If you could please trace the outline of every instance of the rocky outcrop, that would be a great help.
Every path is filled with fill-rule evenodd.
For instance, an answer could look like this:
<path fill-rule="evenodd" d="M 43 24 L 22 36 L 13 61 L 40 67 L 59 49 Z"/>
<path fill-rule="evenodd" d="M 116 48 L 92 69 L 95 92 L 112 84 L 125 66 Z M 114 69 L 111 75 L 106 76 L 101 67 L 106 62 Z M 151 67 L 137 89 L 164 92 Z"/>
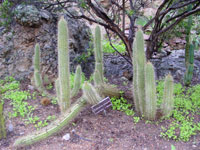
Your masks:
<path fill-rule="evenodd" d="M 152 59 L 152 61 L 156 69 L 157 75 L 157 76 L 159 79 L 162 78 L 170 72 L 172 74 L 176 81 L 182 81 L 184 76 L 184 74 L 186 70 L 185 65 L 185 50 L 173 50 L 171 54 L 169 56 L 158 59 Z M 194 75 L 193 80 L 198 81 L 199 83 L 200 79 L 200 51 L 195 51 L 194 70 Z"/>
<path fill-rule="evenodd" d="M 156 72 L 157 79 L 161 79 L 169 73 L 171 73 L 176 81 L 182 81 L 184 76 L 185 70 L 185 63 L 184 50 L 173 50 L 170 55 L 166 56 L 167 55 L 160 55 L 165 57 L 163 57 L 158 58 L 150 60 L 154 65 Z M 122 77 L 123 76 L 127 77 L 127 73 L 128 73 L 128 77 L 130 77 L 132 73 L 132 67 L 126 60 L 119 56 L 114 55 L 110 55 L 106 56 L 106 54 L 104 57 L 105 73 L 107 77 L 114 76 L 118 76 Z M 194 81 L 200 82 L 200 51 L 195 51 L 194 71 L 194 75 L 193 80 Z"/>
<path fill-rule="evenodd" d="M 32 59 L 34 51 L 34 45 L 38 42 L 41 48 L 42 73 L 53 76 L 57 76 L 57 22 L 60 15 L 51 14 L 45 10 L 39 10 L 33 6 L 27 6 L 21 5 L 16 8 L 18 11 L 15 16 L 17 24 L 13 25 L 10 32 L 4 33 L 4 29 L 0 30 L 1 34 L 0 39 L 0 77 L 7 75 L 14 75 L 18 79 L 31 78 L 33 70 L 32 63 Z M 87 55 L 87 51 L 91 44 L 91 33 L 90 28 L 86 25 L 84 21 L 76 20 L 69 18 L 65 15 L 66 20 L 68 20 L 68 24 L 70 33 L 70 49 L 71 53 L 70 57 L 71 63 L 71 68 L 73 71 L 79 62 L 86 73 L 91 73 L 93 70 L 93 66 L 94 58 L 89 55 Z M 86 61 L 91 62 L 86 64 L 84 61 L 79 61 L 83 56 L 87 56 L 85 62 Z"/>

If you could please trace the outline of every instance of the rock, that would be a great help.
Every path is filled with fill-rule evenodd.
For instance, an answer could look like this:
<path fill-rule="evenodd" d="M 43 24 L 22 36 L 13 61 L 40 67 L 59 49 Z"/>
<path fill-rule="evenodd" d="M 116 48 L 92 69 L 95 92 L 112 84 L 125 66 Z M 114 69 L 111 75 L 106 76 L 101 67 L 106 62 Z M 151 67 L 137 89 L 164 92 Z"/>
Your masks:
<path fill-rule="evenodd" d="M 61 138 L 66 141 L 70 140 L 70 134 L 68 133 L 66 134 Z"/>
<path fill-rule="evenodd" d="M 185 70 L 186 72 L 185 63 L 185 50 L 174 50 L 170 55 L 161 59 L 153 59 L 151 60 L 153 63 L 155 67 L 157 76 L 160 80 L 161 79 L 167 75 L 170 72 L 177 81 L 182 81 L 184 76 Z M 194 79 L 195 77 L 198 81 L 200 78 L 200 61 L 197 59 L 200 58 L 200 51 L 195 51 L 194 72 Z"/>
<path fill-rule="evenodd" d="M 37 27 L 41 25 L 41 15 L 39 10 L 33 5 L 18 5 L 14 10 L 14 15 L 16 22 L 20 24 L 21 25 L 31 27 Z"/>
<path fill-rule="evenodd" d="M 60 15 L 53 15 L 49 12 L 45 10 L 39 9 L 32 5 L 20 5 L 15 9 L 20 10 L 16 14 L 16 19 L 19 24 L 13 24 L 13 25 L 9 33 L 4 33 L 0 38 L 0 78 L 9 75 L 14 75 L 15 79 L 24 80 L 25 77 L 31 79 L 33 73 L 33 68 L 32 63 L 35 43 L 39 43 L 41 50 L 41 72 L 50 76 L 57 77 L 57 23 Z M 82 67 L 83 73 L 84 71 L 88 77 L 93 71 L 94 67 L 94 55 L 87 55 L 88 49 L 91 48 L 91 31 L 84 21 L 78 20 L 74 20 L 64 15 L 68 23 L 69 30 L 70 60 L 71 62 L 70 67 L 73 72 L 79 63 Z"/>
<path fill-rule="evenodd" d="M 186 68 L 185 67 L 185 50 L 176 50 L 172 51 L 167 56 L 166 52 L 161 52 L 163 53 L 159 54 L 158 53 L 159 57 L 155 59 L 151 59 L 151 61 L 154 65 L 157 79 L 161 79 L 165 77 L 168 73 L 171 73 L 176 81 L 182 81 L 183 79 Z M 123 76 L 125 72 L 130 72 L 128 73 L 132 75 L 132 67 L 125 59 L 120 56 L 118 56 L 110 54 L 111 55 L 104 55 L 104 64 L 105 76 L 108 77 L 121 77 Z M 200 82 L 200 51 L 195 51 L 194 72 L 194 77 L 193 77 L 195 80 Z"/>

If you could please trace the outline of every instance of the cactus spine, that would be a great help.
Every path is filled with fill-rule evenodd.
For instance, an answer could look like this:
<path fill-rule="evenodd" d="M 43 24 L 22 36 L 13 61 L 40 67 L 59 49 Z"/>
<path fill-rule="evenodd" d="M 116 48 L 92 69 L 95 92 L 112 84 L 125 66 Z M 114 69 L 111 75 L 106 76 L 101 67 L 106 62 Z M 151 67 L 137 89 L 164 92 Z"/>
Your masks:
<path fill-rule="evenodd" d="M 40 48 L 39 44 L 37 44 L 35 45 L 34 58 L 34 82 L 37 89 L 41 92 L 44 90 L 42 89 L 44 89 L 42 80 L 40 72 Z"/>
<path fill-rule="evenodd" d="M 173 95 L 173 88 L 174 84 L 173 83 L 173 79 L 171 75 L 170 74 L 166 76 L 164 86 L 164 91 L 163 102 L 161 106 L 161 109 L 165 117 L 166 116 L 170 116 L 173 109 L 174 104 Z"/>
<path fill-rule="evenodd" d="M 134 73 L 133 80 L 133 90 L 134 102 L 136 110 L 139 114 L 144 116 L 144 118 L 151 120 L 152 120 L 156 119 L 157 107 L 156 108 L 157 103 L 156 90 L 156 86 L 154 68 L 152 64 L 149 62 L 146 63 L 146 59 L 144 49 L 144 43 L 143 34 L 142 30 L 138 30 L 133 44 L 133 75 Z M 166 82 L 165 93 L 167 93 L 165 98 L 164 99 L 163 106 L 166 106 L 168 109 L 169 114 L 173 108 L 173 101 L 172 96 L 168 93 L 173 92 L 173 88 L 171 88 L 168 84 L 169 82 Z M 170 83 L 173 84 L 173 80 L 171 76 L 170 75 Z M 162 107 L 163 111 L 166 113 L 165 109 L 166 108 Z M 167 76 L 168 81 L 169 77 Z"/>
<path fill-rule="evenodd" d="M 70 78 L 69 61 L 69 54 L 68 37 L 68 32 L 67 23 L 64 18 L 63 16 L 59 21 L 58 24 L 58 71 L 59 84 L 60 92 L 60 101 L 59 99 L 61 106 L 61 111 L 63 112 L 67 110 L 67 108 L 69 108 L 71 103 L 70 100 Z"/>
<path fill-rule="evenodd" d="M 5 122 L 3 114 L 3 105 L 0 101 L 0 140 L 4 138 L 6 138 L 6 131 Z"/>
<path fill-rule="evenodd" d="M 155 120 L 156 112 L 157 108 L 156 107 L 157 99 L 156 94 L 156 90 L 155 77 L 154 68 L 152 64 L 153 63 L 148 62 L 145 67 L 145 101 L 146 105 L 145 116 L 148 120 Z"/>

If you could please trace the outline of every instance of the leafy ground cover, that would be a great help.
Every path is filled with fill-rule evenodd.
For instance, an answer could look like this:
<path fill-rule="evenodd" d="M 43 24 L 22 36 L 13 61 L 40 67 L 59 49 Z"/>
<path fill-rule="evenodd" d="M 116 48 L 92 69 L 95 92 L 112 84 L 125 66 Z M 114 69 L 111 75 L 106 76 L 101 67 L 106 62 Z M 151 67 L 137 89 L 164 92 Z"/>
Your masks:
<path fill-rule="evenodd" d="M 79 116 L 64 130 L 59 134 L 27 148 L 32 150 L 59 149 L 81 149 L 85 150 L 108 149 L 113 149 L 118 150 L 125 149 L 129 150 L 134 149 L 142 150 L 146 149 L 181 150 L 193 149 L 198 150 L 200 143 L 200 85 L 196 85 L 188 88 L 183 87 L 181 84 L 175 84 L 174 92 L 175 98 L 175 108 L 171 117 L 169 118 L 160 118 L 153 122 L 151 121 L 145 120 L 135 112 L 130 95 L 130 88 L 131 82 L 125 86 L 119 84 L 119 78 L 117 82 L 113 81 L 114 84 L 117 84 L 122 91 L 120 98 L 111 98 L 113 106 L 106 116 L 102 114 L 98 115 L 93 115 L 89 106 L 87 106 Z M 8 150 L 13 149 L 12 145 L 15 139 L 34 130 L 39 129 L 47 125 L 59 115 L 58 106 L 53 101 L 50 105 L 44 106 L 39 102 L 43 95 L 29 87 L 29 83 L 23 84 L 10 77 L 8 77 L 3 80 L 0 80 L 1 101 L 4 101 L 4 113 L 6 117 L 6 122 L 7 130 L 11 122 L 13 126 L 13 131 L 8 131 L 8 138 L 0 141 L 0 149 Z M 159 81 L 157 86 L 158 106 L 159 106 L 162 100 L 163 92 L 163 81 Z M 70 133 L 70 140 L 68 141 L 63 140 L 62 138 L 66 133 Z M 46 86 L 53 91 L 53 84 Z M 72 75 L 71 80 L 75 79 Z"/>

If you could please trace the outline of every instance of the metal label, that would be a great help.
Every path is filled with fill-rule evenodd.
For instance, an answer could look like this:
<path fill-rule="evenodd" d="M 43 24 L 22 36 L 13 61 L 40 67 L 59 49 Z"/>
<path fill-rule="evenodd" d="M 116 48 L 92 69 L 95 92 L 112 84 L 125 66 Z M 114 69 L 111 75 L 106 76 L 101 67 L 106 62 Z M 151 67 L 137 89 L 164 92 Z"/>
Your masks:
<path fill-rule="evenodd" d="M 111 101 L 109 97 L 106 97 L 106 98 L 102 100 L 97 104 L 92 106 L 91 108 L 93 113 L 95 114 L 99 114 L 100 112 L 104 112 L 106 115 L 106 109 L 107 109 L 112 106 L 112 105 Z"/>

